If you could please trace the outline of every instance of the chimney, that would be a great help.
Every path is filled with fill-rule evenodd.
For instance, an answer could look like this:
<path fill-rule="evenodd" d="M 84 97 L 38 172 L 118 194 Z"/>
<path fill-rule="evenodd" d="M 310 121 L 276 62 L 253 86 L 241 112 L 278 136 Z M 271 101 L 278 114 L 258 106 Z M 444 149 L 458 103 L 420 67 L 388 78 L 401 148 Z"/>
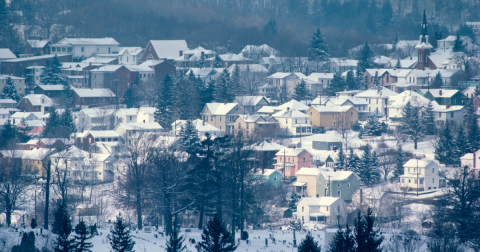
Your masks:
<path fill-rule="evenodd" d="M 183 50 L 181 50 L 180 49 L 179 54 L 180 57 L 183 56 Z"/>
<path fill-rule="evenodd" d="M 201 57 L 204 57 L 205 54 L 202 50 L 201 55 Z"/>
<path fill-rule="evenodd" d="M 205 126 L 205 123 L 202 119 L 202 126 Z"/>
<path fill-rule="evenodd" d="M 439 95 L 442 96 L 442 90 L 440 88 L 439 93 Z"/>
<path fill-rule="evenodd" d="M 287 107 L 287 111 L 291 110 L 289 109 L 291 108 Z"/>
<path fill-rule="evenodd" d="M 224 105 L 228 104 L 227 103 L 226 99 L 225 101 L 224 99 Z"/>
<path fill-rule="evenodd" d="M 448 109 L 452 106 L 450 104 L 446 104 L 446 109 Z"/>

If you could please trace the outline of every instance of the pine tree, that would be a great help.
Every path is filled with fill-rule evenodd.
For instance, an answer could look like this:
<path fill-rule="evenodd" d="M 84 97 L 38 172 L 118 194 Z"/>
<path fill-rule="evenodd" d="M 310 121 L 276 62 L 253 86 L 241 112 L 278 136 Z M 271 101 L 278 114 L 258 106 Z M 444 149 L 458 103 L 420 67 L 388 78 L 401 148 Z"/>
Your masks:
<path fill-rule="evenodd" d="M 32 218 L 31 223 L 31 228 L 34 229 L 37 227 L 37 222 L 35 218 Z"/>
<path fill-rule="evenodd" d="M 86 223 L 82 220 L 81 220 L 76 227 L 75 230 L 77 234 L 75 237 L 77 248 L 75 252 L 92 252 L 91 248 L 93 247 L 92 243 L 87 241 L 93 237 L 93 236 L 88 237 L 89 232 L 88 234 Z M 78 229 L 78 234 L 77 232 Z"/>
<path fill-rule="evenodd" d="M 180 235 L 180 230 L 176 224 L 169 237 L 169 239 L 166 244 L 166 252 L 187 252 L 188 250 L 184 244 L 185 238 L 183 235 Z"/>
<path fill-rule="evenodd" d="M 35 246 L 35 235 L 33 231 L 32 231 L 28 233 L 26 232 L 24 232 L 21 240 L 21 243 L 12 247 L 11 252 L 39 252 L 39 251 Z"/>
<path fill-rule="evenodd" d="M 363 75 L 365 71 L 366 70 L 361 71 L 363 70 L 359 68 L 357 64 L 357 66 L 355 76 L 356 83 L 357 87 L 356 89 L 361 90 L 365 89 L 365 85 Z"/>
<path fill-rule="evenodd" d="M 404 166 L 403 168 L 404 162 L 404 153 L 401 145 L 398 145 L 397 152 L 397 154 L 395 162 L 394 178 L 399 178 L 399 176 L 404 174 Z"/>
<path fill-rule="evenodd" d="M 168 73 L 164 79 L 161 86 L 157 100 L 156 110 L 154 115 L 155 121 L 159 123 L 164 129 L 170 127 L 174 119 L 174 115 L 175 113 L 173 105 L 172 86 L 173 88 L 174 82 Z"/>
<path fill-rule="evenodd" d="M 449 125 L 448 121 L 446 121 L 445 125 L 440 133 L 439 139 L 435 147 L 435 159 L 442 163 L 447 164 L 452 164 L 453 160 L 452 159 L 454 146 L 452 141 L 453 137 Z"/>
<path fill-rule="evenodd" d="M 341 75 L 338 71 L 337 73 L 335 73 L 333 78 L 327 86 L 326 90 L 325 91 L 327 96 L 335 96 L 337 91 L 338 92 L 344 91 L 346 84 Z"/>
<path fill-rule="evenodd" d="M 343 148 L 340 148 L 337 155 L 337 159 L 335 161 L 334 168 L 335 172 L 337 170 L 344 170 L 346 166 L 346 157 L 344 151 L 343 153 Z"/>
<path fill-rule="evenodd" d="M 221 63 L 221 59 L 218 54 L 215 54 L 215 57 L 213 63 L 213 67 L 216 68 L 220 68 L 222 67 Z"/>
<path fill-rule="evenodd" d="M 108 237 L 113 252 L 132 252 L 134 247 L 135 243 L 132 239 L 130 233 L 130 231 L 126 226 L 121 216 L 117 216 L 117 218 L 115 222 L 114 223 L 114 227 L 110 229 L 110 233 Z"/>
<path fill-rule="evenodd" d="M 299 202 L 300 198 L 301 197 L 297 195 L 296 192 L 293 191 L 291 194 L 290 200 L 289 202 L 289 206 L 288 206 L 290 210 L 293 210 L 291 211 L 296 212 L 297 208 L 297 203 Z"/>
<path fill-rule="evenodd" d="M 358 88 L 357 82 L 353 71 L 351 70 L 347 72 L 346 81 L 346 86 L 347 90 L 357 90 Z"/>
<path fill-rule="evenodd" d="M 361 161 L 359 157 L 354 153 L 352 148 L 351 147 L 349 153 L 348 158 L 346 164 L 346 168 L 345 170 L 354 172 L 358 174 L 360 172 L 359 168 L 361 164 Z"/>
<path fill-rule="evenodd" d="M 468 143 L 467 148 L 468 146 L 467 152 L 472 153 L 478 150 L 480 146 L 480 131 L 478 125 L 478 116 L 477 116 L 473 102 L 473 99 L 469 99 L 465 102 L 465 106 L 466 110 L 463 117 L 463 122 L 465 129 L 467 133 L 467 139 Z"/>
<path fill-rule="evenodd" d="M 374 79 L 374 81 L 372 85 L 373 88 L 378 88 L 380 85 L 378 75 L 376 72 Z"/>
<path fill-rule="evenodd" d="M 210 80 L 207 85 L 206 88 L 201 91 L 200 96 L 201 101 L 203 104 L 210 103 L 214 101 L 214 96 L 216 83 L 214 80 Z"/>
<path fill-rule="evenodd" d="M 215 214 L 214 218 L 208 222 L 206 227 L 204 229 L 202 235 L 202 241 L 197 244 L 196 248 L 198 252 L 226 252 L 235 251 L 237 247 L 235 244 L 235 241 L 233 237 L 229 232 L 216 214 Z"/>
<path fill-rule="evenodd" d="M 383 127 L 376 116 L 371 116 L 368 120 L 364 127 L 363 135 L 370 136 L 381 136 L 383 131 Z"/>
<path fill-rule="evenodd" d="M 207 63 L 206 62 L 205 56 L 202 52 L 200 59 L 198 63 L 198 67 L 202 69 L 205 68 Z"/>
<path fill-rule="evenodd" d="M 55 243 L 54 252 L 75 252 L 77 247 L 74 238 L 69 237 L 72 231 L 72 227 L 69 214 L 68 213 L 67 208 L 65 204 L 61 204 L 59 208 L 55 211 L 55 223 L 54 221 L 52 232 L 58 235 L 57 239 Z"/>
<path fill-rule="evenodd" d="M 229 72 L 225 69 L 224 70 L 217 80 L 216 85 L 214 89 L 214 100 L 218 102 L 232 102 L 235 98 L 235 91 L 233 88 Z"/>
<path fill-rule="evenodd" d="M 298 252 L 321 252 L 321 248 L 317 241 L 316 242 L 309 232 L 307 235 L 301 242 L 298 248 Z"/>
<path fill-rule="evenodd" d="M 263 31 L 264 35 L 269 36 L 274 36 L 276 35 L 278 31 L 277 24 L 275 19 L 270 19 L 268 23 L 264 26 Z"/>
<path fill-rule="evenodd" d="M 72 113 L 70 109 L 65 109 L 65 110 L 60 119 L 60 122 L 59 122 L 61 129 L 58 135 L 60 137 L 65 138 L 69 138 L 70 134 L 76 132 L 76 128 Z"/>
<path fill-rule="evenodd" d="M 375 217 L 373 216 L 373 212 L 371 208 L 368 208 L 366 215 L 363 218 L 360 214 L 360 212 L 358 212 L 357 218 L 354 223 L 355 227 L 354 232 L 355 241 L 356 245 L 356 251 L 361 252 L 361 251 L 376 252 L 381 252 L 382 250 L 381 245 L 383 241 L 384 237 L 379 234 L 379 230 L 375 230 L 374 227 Z"/>
<path fill-rule="evenodd" d="M 425 130 L 425 135 L 431 135 L 435 134 L 435 114 L 433 110 L 434 110 L 433 103 L 430 101 L 425 110 L 424 116 Z"/>
<path fill-rule="evenodd" d="M 397 48 L 397 45 L 399 41 L 398 34 L 396 34 L 394 40 L 392 44 L 392 52 L 395 53 Z"/>
<path fill-rule="evenodd" d="M 317 29 L 313 35 L 310 41 L 310 46 L 309 50 L 308 55 L 309 60 L 316 61 L 329 61 L 329 50 L 328 46 L 320 29 Z"/>
<path fill-rule="evenodd" d="M 12 77 L 7 77 L 6 81 L 1 93 L 0 94 L 0 99 L 11 99 L 17 102 L 21 99 L 17 92 L 16 88 L 11 78 Z"/>
<path fill-rule="evenodd" d="M 406 134 L 410 139 L 414 141 L 414 148 L 416 151 L 418 142 L 423 136 L 425 126 L 425 122 L 423 118 L 421 118 L 421 107 L 412 107 L 409 101 L 404 108 L 402 114 L 402 118 L 400 128 L 403 134 Z"/>
<path fill-rule="evenodd" d="M 235 64 L 235 66 L 231 74 L 231 85 L 233 88 L 234 92 L 234 96 L 240 95 L 244 93 L 244 89 L 241 84 L 241 76 L 239 67 Z"/>
<path fill-rule="evenodd" d="M 45 85 L 59 85 L 63 84 L 66 80 L 66 76 L 62 73 L 62 64 L 56 55 L 55 56 L 51 62 L 47 60 L 46 65 L 41 76 L 40 82 L 41 82 Z"/>
<path fill-rule="evenodd" d="M 60 128 L 61 123 L 61 119 L 55 109 L 52 109 L 49 114 L 49 116 L 46 120 L 45 126 L 42 132 L 42 136 L 46 138 L 53 138 L 57 136 L 57 130 L 59 126 Z"/>
<path fill-rule="evenodd" d="M 73 90 L 70 84 L 69 85 L 67 81 L 65 81 L 61 84 L 63 84 L 63 88 L 64 104 L 65 108 L 68 109 L 74 106 L 74 99 Z"/>
<path fill-rule="evenodd" d="M 465 46 L 462 40 L 461 39 L 459 34 L 457 33 L 455 42 L 454 43 L 453 52 L 463 52 L 465 50 Z"/>
<path fill-rule="evenodd" d="M 380 173 L 378 169 L 378 162 L 375 151 L 372 154 L 372 150 L 370 146 L 371 145 L 366 145 L 362 157 L 359 167 L 359 170 L 357 174 L 360 178 L 363 184 L 367 186 L 371 186 L 376 183 L 380 180 Z"/>
<path fill-rule="evenodd" d="M 365 43 L 360 53 L 359 61 L 358 62 L 357 66 L 360 73 L 362 73 L 362 77 L 366 69 L 374 68 L 375 66 L 374 59 L 374 55 L 369 46 L 368 43 Z"/>
<path fill-rule="evenodd" d="M 467 141 L 466 135 L 464 130 L 463 125 L 459 125 L 456 136 L 453 143 L 453 163 L 459 165 L 460 163 L 460 158 L 467 153 L 468 146 Z"/>
<path fill-rule="evenodd" d="M 435 75 L 435 77 L 432 82 L 431 87 L 432 88 L 437 89 L 442 87 L 443 83 L 443 81 L 440 71 Z"/>
<path fill-rule="evenodd" d="M 310 95 L 310 92 L 304 80 L 302 78 L 301 82 L 297 83 L 294 90 L 294 94 L 292 98 L 298 101 L 303 101 L 308 99 Z"/>
<path fill-rule="evenodd" d="M 200 147 L 201 143 L 197 130 L 191 121 L 187 121 L 185 125 L 182 128 L 179 134 L 179 139 L 180 143 L 183 148 L 190 156 L 195 155 L 198 151 Z"/>
<path fill-rule="evenodd" d="M 354 252 L 355 250 L 355 241 L 351 230 L 347 224 L 345 230 L 343 230 L 339 227 L 330 245 L 328 252 Z"/>
<path fill-rule="evenodd" d="M 401 64 L 400 59 L 397 59 L 396 65 L 394 66 L 398 69 L 401 69 L 402 68 Z"/>

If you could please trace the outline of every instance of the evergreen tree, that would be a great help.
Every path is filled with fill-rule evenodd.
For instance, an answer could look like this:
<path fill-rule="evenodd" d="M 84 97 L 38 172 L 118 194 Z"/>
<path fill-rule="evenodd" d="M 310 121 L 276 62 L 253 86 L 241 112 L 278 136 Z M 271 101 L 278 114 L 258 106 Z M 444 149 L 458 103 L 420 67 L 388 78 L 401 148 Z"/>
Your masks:
<path fill-rule="evenodd" d="M 394 66 L 398 69 L 401 69 L 402 68 L 401 64 L 400 59 L 397 59 L 396 66 Z"/>
<path fill-rule="evenodd" d="M 435 134 L 435 112 L 432 110 L 434 110 L 433 103 L 430 101 L 425 110 L 423 118 L 424 119 L 425 127 L 425 135 L 431 135 Z"/>
<path fill-rule="evenodd" d="M 297 83 L 294 90 L 294 94 L 292 98 L 298 101 L 303 101 L 308 99 L 310 95 L 310 92 L 307 85 L 303 79 L 302 78 L 301 82 Z"/>
<path fill-rule="evenodd" d="M 75 237 L 77 248 L 75 252 L 92 252 L 91 248 L 93 247 L 92 243 L 87 241 L 93 237 L 93 236 L 88 237 L 89 232 L 88 234 L 86 223 L 82 220 L 81 220 L 76 227 L 75 230 L 77 234 Z"/>
<path fill-rule="evenodd" d="M 459 34 L 457 33 L 455 42 L 454 43 L 453 52 L 463 52 L 465 50 L 465 46 L 462 40 L 461 39 Z"/>
<path fill-rule="evenodd" d="M 358 212 L 357 218 L 354 223 L 355 226 L 354 233 L 356 247 L 356 251 L 361 252 L 365 251 L 372 252 L 381 252 L 382 250 L 381 245 L 383 241 L 384 237 L 379 234 L 379 230 L 375 230 L 374 227 L 375 218 L 373 215 L 372 209 L 368 208 L 366 215 L 363 218 L 360 214 L 360 212 Z"/>
<path fill-rule="evenodd" d="M 296 192 L 292 191 L 289 203 L 289 209 L 293 211 L 294 212 L 296 212 L 297 208 L 297 206 L 296 206 L 300 199 L 300 196 L 297 195 Z"/>
<path fill-rule="evenodd" d="M 156 110 L 154 115 L 155 121 L 159 123 L 164 129 L 170 127 L 174 120 L 174 115 L 175 113 L 173 105 L 172 86 L 173 88 L 174 82 L 168 73 L 164 79 L 162 83 L 161 87 L 159 91 L 159 97 L 158 95 Z"/>
<path fill-rule="evenodd" d="M 435 77 L 432 82 L 431 87 L 431 88 L 436 89 L 441 88 L 443 84 L 443 81 L 440 71 L 435 75 Z"/>
<path fill-rule="evenodd" d="M 121 216 L 117 216 L 117 218 L 115 222 L 114 223 L 114 227 L 110 229 L 110 233 L 107 238 L 108 238 L 113 252 L 132 252 L 134 247 L 135 243 L 132 239 L 130 233 L 130 231 L 126 226 Z"/>
<path fill-rule="evenodd" d="M 404 108 L 402 114 L 402 118 L 400 127 L 403 134 L 407 135 L 410 139 L 414 141 L 414 148 L 416 151 L 418 142 L 423 136 L 425 126 L 425 122 L 423 118 L 421 118 L 421 107 L 412 107 L 409 101 Z"/>
<path fill-rule="evenodd" d="M 29 232 L 24 232 L 21 241 L 22 242 L 18 245 L 13 246 L 11 252 L 39 252 L 39 251 L 35 246 L 35 235 L 33 231 Z"/>
<path fill-rule="evenodd" d="M 366 69 L 374 68 L 375 66 L 374 59 L 374 55 L 369 46 L 366 42 L 360 52 L 360 56 L 358 62 L 357 67 L 362 76 Z"/>
<path fill-rule="evenodd" d="M 394 178 L 399 178 L 399 176 L 404 174 L 404 153 L 401 145 L 398 145 L 397 152 L 397 154 L 395 162 Z"/>
<path fill-rule="evenodd" d="M 353 71 L 351 70 L 347 72 L 346 81 L 346 86 L 347 90 L 357 90 L 358 88 L 357 82 Z"/>
<path fill-rule="evenodd" d="M 357 66 L 355 76 L 356 83 L 357 87 L 356 89 L 361 90 L 365 89 L 365 85 L 363 75 L 365 71 L 366 70 L 361 71 L 363 70 L 359 68 L 357 64 Z"/>
<path fill-rule="evenodd" d="M 351 230 L 348 225 L 346 225 L 346 229 L 344 230 L 339 227 L 331 243 L 330 244 L 329 252 L 354 252 L 355 250 L 355 242 L 354 237 Z"/>
<path fill-rule="evenodd" d="M 326 95 L 331 96 L 335 96 L 337 91 L 338 92 L 344 91 L 346 84 L 341 75 L 338 71 L 337 73 L 335 73 L 333 78 L 327 86 L 327 87 L 325 90 Z"/>
<path fill-rule="evenodd" d="M 275 19 L 270 19 L 268 23 L 264 26 L 263 31 L 264 35 L 269 36 L 274 36 L 276 35 L 278 31 L 277 24 Z"/>
<path fill-rule="evenodd" d="M 343 148 L 340 148 L 337 155 L 337 159 L 335 161 L 334 168 L 335 172 L 337 170 L 344 170 L 346 166 L 346 157 L 344 151 L 343 153 Z"/>
<path fill-rule="evenodd" d="M 329 50 L 328 46 L 320 29 L 317 29 L 313 35 L 310 41 L 310 47 L 308 52 L 308 56 L 309 60 L 316 61 L 329 61 Z"/>
<path fill-rule="evenodd" d="M 224 70 L 217 80 L 216 82 L 216 86 L 214 88 L 214 97 L 215 101 L 220 102 L 232 102 L 235 98 L 235 91 L 232 85 L 232 84 L 229 72 L 225 69 Z"/>
<path fill-rule="evenodd" d="M 215 57 L 213 63 L 213 67 L 216 68 L 220 68 L 222 67 L 221 63 L 221 59 L 218 54 L 215 54 Z"/>
<path fill-rule="evenodd" d="M 468 146 L 467 141 L 466 135 L 464 130 L 463 125 L 459 125 L 456 136 L 453 143 L 453 163 L 459 165 L 460 163 L 460 158 L 467 153 Z"/>
<path fill-rule="evenodd" d="M 206 88 L 201 91 L 200 96 L 201 101 L 203 104 L 210 103 L 214 101 L 214 96 L 216 83 L 214 80 L 210 80 L 207 85 Z"/>
<path fill-rule="evenodd" d="M 74 99 L 73 90 L 70 84 L 65 80 L 62 84 L 63 84 L 63 102 L 66 109 L 70 108 L 74 106 Z"/>
<path fill-rule="evenodd" d="M 365 147 L 359 167 L 359 170 L 357 174 L 360 178 L 363 184 L 367 186 L 371 186 L 376 183 L 380 182 L 380 173 L 378 169 L 378 162 L 375 151 L 372 154 L 372 150 L 369 144 L 368 146 L 368 143 Z"/>
<path fill-rule="evenodd" d="M 446 121 L 445 125 L 440 133 L 439 139 L 435 147 L 435 159 L 442 163 L 447 164 L 452 164 L 453 162 L 453 151 L 454 146 L 452 141 L 453 137 L 449 125 L 448 121 Z"/>
<path fill-rule="evenodd" d="M 206 61 L 204 53 L 203 55 L 202 53 L 200 59 L 198 63 L 198 67 L 202 69 L 206 67 L 207 62 Z"/>
<path fill-rule="evenodd" d="M 316 242 L 309 232 L 307 235 L 301 242 L 298 248 L 298 252 L 321 252 L 321 248 L 317 241 Z"/>
<path fill-rule="evenodd" d="M 465 129 L 467 133 L 467 142 L 468 140 L 467 150 L 470 154 L 478 150 L 480 146 L 480 131 L 478 125 L 478 116 L 477 116 L 473 102 L 473 99 L 469 99 L 465 101 L 465 106 L 466 110 L 463 117 L 463 122 Z"/>
<path fill-rule="evenodd" d="M 368 120 L 364 127 L 363 134 L 363 135 L 370 136 L 381 136 L 383 131 L 383 127 L 381 123 L 379 122 L 377 117 L 375 116 L 371 116 Z"/>
<path fill-rule="evenodd" d="M 1 93 L 0 94 L 0 99 L 11 99 L 17 102 L 19 102 L 21 98 L 20 97 L 17 92 L 16 88 L 11 78 L 12 77 L 8 77 L 7 76 L 6 81 Z"/>
<path fill-rule="evenodd" d="M 66 80 L 66 76 L 62 73 L 62 64 L 56 55 L 55 56 L 51 62 L 47 60 L 46 65 L 41 76 L 40 81 L 42 83 L 45 85 L 59 85 L 63 84 Z"/>
<path fill-rule="evenodd" d="M 170 236 L 169 235 L 169 239 L 166 244 L 166 252 L 187 252 L 188 250 L 184 244 L 185 238 L 183 235 L 180 235 L 180 230 L 177 225 L 175 225 Z"/>
<path fill-rule="evenodd" d="M 399 41 L 398 34 L 396 34 L 394 40 L 392 44 L 392 52 L 395 53 L 397 48 L 397 45 Z"/>
<path fill-rule="evenodd" d="M 61 119 L 55 109 L 52 109 L 49 114 L 50 114 L 48 118 L 46 120 L 45 126 L 42 132 L 42 136 L 46 138 L 52 138 L 56 137 L 58 127 L 60 127 L 60 123 Z"/>
<path fill-rule="evenodd" d="M 65 110 L 60 119 L 60 126 L 62 130 L 61 131 L 58 137 L 69 138 L 70 134 L 76 132 L 76 128 L 72 113 L 70 109 L 65 109 Z"/>
<path fill-rule="evenodd" d="M 352 148 L 350 148 L 350 150 L 346 164 L 346 170 L 348 171 L 352 171 L 358 174 L 360 172 L 359 168 L 361 164 L 361 161 L 359 157 L 354 153 Z"/>
<path fill-rule="evenodd" d="M 235 97 L 236 96 L 240 94 L 243 94 L 244 92 L 243 88 L 241 84 L 241 78 L 240 71 L 239 67 L 235 64 L 235 66 L 232 72 L 231 77 L 231 87 L 233 88 L 234 92 L 233 92 Z"/>
<path fill-rule="evenodd" d="M 179 140 L 181 145 L 186 152 L 191 156 L 195 155 L 198 151 L 200 147 L 201 143 L 197 130 L 191 121 L 187 121 L 185 125 L 182 128 L 179 134 Z"/>
<path fill-rule="evenodd" d="M 37 222 L 35 218 L 32 218 L 31 223 L 31 228 L 34 229 L 37 227 Z"/>
<path fill-rule="evenodd" d="M 373 88 L 378 88 L 380 85 L 378 75 L 378 73 L 376 73 L 374 79 L 374 81 L 372 85 Z"/>
<path fill-rule="evenodd" d="M 69 214 L 68 213 L 67 208 L 65 204 L 61 204 L 59 208 L 55 211 L 55 223 L 54 221 L 52 232 L 58 234 L 57 241 L 56 239 L 54 250 L 56 252 L 75 252 L 77 248 L 74 238 L 69 237 L 72 231 L 72 227 Z"/>
<path fill-rule="evenodd" d="M 379 23 L 381 27 L 381 28 L 386 29 L 392 24 L 392 19 L 394 15 L 392 5 L 390 1 L 388 0 L 384 2 L 384 3 L 379 14 Z M 398 37 L 395 38 L 398 39 Z"/>
<path fill-rule="evenodd" d="M 458 32 L 458 35 L 463 36 L 467 36 L 473 40 L 471 41 L 475 41 L 476 39 L 475 33 L 474 32 L 472 28 L 472 26 L 470 26 L 465 23 L 463 24 L 461 24 L 457 32 Z"/>
<path fill-rule="evenodd" d="M 202 235 L 202 241 L 197 244 L 196 248 L 198 252 L 226 252 L 235 251 L 237 247 L 235 244 L 235 241 L 233 237 L 229 232 L 221 221 L 219 217 L 215 214 L 214 218 L 207 223 L 207 225 L 204 229 Z"/>

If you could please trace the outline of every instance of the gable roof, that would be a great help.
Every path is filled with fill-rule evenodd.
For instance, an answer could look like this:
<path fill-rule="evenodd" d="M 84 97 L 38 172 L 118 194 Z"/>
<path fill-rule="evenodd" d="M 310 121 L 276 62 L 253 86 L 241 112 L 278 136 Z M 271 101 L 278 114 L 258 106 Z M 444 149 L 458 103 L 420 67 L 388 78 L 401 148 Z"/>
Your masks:
<path fill-rule="evenodd" d="M 115 39 L 110 37 L 105 37 L 107 38 L 65 38 L 58 42 L 57 44 L 63 44 L 82 45 L 119 45 L 119 44 Z"/>
<path fill-rule="evenodd" d="M 271 141 L 264 139 L 264 140 L 256 145 L 252 149 L 256 151 L 278 151 L 286 147 L 284 146 Z"/>
<path fill-rule="evenodd" d="M 150 40 L 150 42 L 149 42 L 152 46 L 159 59 L 167 58 L 168 59 L 174 59 L 178 57 L 180 51 L 188 51 L 189 49 L 185 40 Z"/>
<path fill-rule="evenodd" d="M 288 73 L 278 72 L 276 73 L 275 73 L 267 77 L 268 79 L 272 78 L 273 79 L 282 79 L 291 75 L 292 75 L 292 73 Z"/>
<path fill-rule="evenodd" d="M 128 51 L 129 54 L 133 56 L 138 55 L 143 52 L 143 49 L 140 47 L 119 47 L 119 51 L 118 55 L 122 55 L 126 53 Z"/>
<path fill-rule="evenodd" d="M 194 125 L 198 132 L 213 132 L 211 131 L 223 132 L 223 131 L 219 129 L 214 126 L 204 122 L 204 121 L 200 119 L 195 119 L 197 120 L 192 121 L 193 126 Z"/>
<path fill-rule="evenodd" d="M 205 105 L 211 113 L 213 115 L 225 115 L 229 113 L 234 107 L 238 105 L 238 103 L 218 103 L 214 102 L 212 103 L 208 103 Z"/>
<path fill-rule="evenodd" d="M 263 96 L 236 96 L 235 99 L 236 102 L 243 106 L 256 106 L 260 101 L 265 100 L 268 104 L 268 100 Z"/>
<path fill-rule="evenodd" d="M 43 48 L 51 41 L 47 40 L 27 40 L 27 43 L 33 48 Z"/>
<path fill-rule="evenodd" d="M 345 112 L 351 109 L 351 108 L 355 108 L 352 106 L 339 106 L 341 105 L 333 106 L 324 106 L 314 105 L 311 107 L 321 113 L 322 112 L 326 113 L 331 112 Z"/>
<path fill-rule="evenodd" d="M 282 148 L 282 149 L 278 151 L 275 155 L 277 156 L 281 156 L 285 155 L 286 156 L 297 156 L 303 152 L 305 151 L 311 155 L 312 155 L 308 150 L 299 148 L 294 148 L 296 149 L 290 148 Z"/>
<path fill-rule="evenodd" d="M 106 88 L 85 89 L 84 89 L 71 88 L 79 97 L 114 97 L 116 96 L 110 89 Z"/>
<path fill-rule="evenodd" d="M 295 173 L 298 178 L 299 174 L 301 176 L 319 176 L 321 173 L 320 169 L 316 168 L 312 168 L 304 167 Z"/>
<path fill-rule="evenodd" d="M 64 86 L 62 85 L 38 85 L 36 86 L 43 90 L 48 91 L 62 91 L 64 90 Z"/>
<path fill-rule="evenodd" d="M 277 117 L 282 118 L 309 118 L 309 116 L 297 110 L 293 109 L 289 110 L 283 110 L 278 112 L 271 116 L 275 118 Z"/>
<path fill-rule="evenodd" d="M 337 201 L 341 199 L 337 197 L 318 197 L 320 198 L 312 197 L 304 197 L 297 203 L 299 204 L 303 202 L 304 202 L 309 206 L 330 206 Z"/>
<path fill-rule="evenodd" d="M 359 176 L 355 173 L 351 171 L 333 171 L 333 169 L 320 169 L 320 171 L 323 177 L 326 178 L 330 178 L 330 180 L 335 181 L 343 181 L 348 180 L 349 177 L 352 176 L 352 175 L 357 177 L 358 180 L 359 178 Z"/>
<path fill-rule="evenodd" d="M 294 109 L 296 110 L 305 111 L 309 109 L 309 107 L 303 103 L 295 100 L 295 99 L 290 100 L 290 101 L 276 107 L 277 110 L 281 110 L 288 109 L 288 108 L 292 110 Z"/>
<path fill-rule="evenodd" d="M 26 96 L 21 100 L 25 99 L 29 100 L 32 105 L 35 106 L 53 106 L 54 103 L 53 102 L 48 96 L 41 94 L 30 94 Z"/>
<path fill-rule="evenodd" d="M 458 90 L 450 89 L 431 89 L 429 90 L 425 90 L 424 94 L 429 93 L 435 98 L 449 98 L 460 92 Z"/>
<path fill-rule="evenodd" d="M 18 58 L 9 50 L 11 49 L 5 48 L 0 48 L 0 59 L 4 60 L 5 59 L 14 59 Z"/>
<path fill-rule="evenodd" d="M 388 97 L 397 95 L 399 94 L 387 88 L 383 87 L 380 90 L 376 89 L 369 89 L 359 93 L 355 95 L 355 97 L 362 98 L 388 98 Z"/>

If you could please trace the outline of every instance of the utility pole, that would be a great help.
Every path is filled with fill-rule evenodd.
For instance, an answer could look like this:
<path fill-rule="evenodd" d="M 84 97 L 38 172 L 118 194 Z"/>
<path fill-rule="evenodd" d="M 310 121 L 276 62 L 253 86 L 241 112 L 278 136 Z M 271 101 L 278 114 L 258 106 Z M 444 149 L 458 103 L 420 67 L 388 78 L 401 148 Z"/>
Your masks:
<path fill-rule="evenodd" d="M 331 195 L 331 179 L 330 181 L 331 176 L 329 174 L 328 178 L 327 191 L 328 192 L 327 195 L 329 198 Z"/>
<path fill-rule="evenodd" d="M 427 73 L 427 86 L 428 84 L 427 89 L 429 91 L 430 80 L 429 75 L 430 77 L 430 73 Z"/>
<path fill-rule="evenodd" d="M 417 167 L 416 171 L 417 175 L 417 182 L 416 180 L 417 184 L 417 199 L 419 195 L 419 170 L 418 161 L 420 157 L 418 156 L 416 156 L 417 163 Z"/>
<path fill-rule="evenodd" d="M 285 150 L 284 148 L 283 163 L 284 161 L 283 174 L 283 179 L 286 180 L 285 169 L 286 171 L 286 163 L 285 154 Z"/>

